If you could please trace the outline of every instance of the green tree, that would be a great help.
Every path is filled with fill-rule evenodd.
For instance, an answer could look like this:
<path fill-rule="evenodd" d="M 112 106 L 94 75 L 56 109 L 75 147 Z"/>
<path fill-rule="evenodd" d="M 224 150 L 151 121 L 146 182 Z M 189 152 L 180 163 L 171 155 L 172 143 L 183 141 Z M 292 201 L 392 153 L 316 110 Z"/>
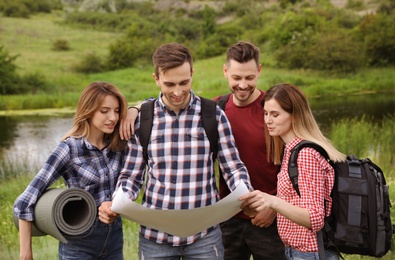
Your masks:
<path fill-rule="evenodd" d="M 369 15 L 364 18 L 359 27 L 359 31 L 364 43 L 366 56 L 369 64 L 375 66 L 380 66 L 395 65 L 395 14 L 389 15 L 378 14 L 376 15 Z"/>

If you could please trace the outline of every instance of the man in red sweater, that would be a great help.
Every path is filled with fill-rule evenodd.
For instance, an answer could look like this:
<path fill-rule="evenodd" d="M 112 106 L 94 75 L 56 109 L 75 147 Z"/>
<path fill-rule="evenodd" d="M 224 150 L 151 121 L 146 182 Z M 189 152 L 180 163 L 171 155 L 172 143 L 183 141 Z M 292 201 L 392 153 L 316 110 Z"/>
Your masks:
<path fill-rule="evenodd" d="M 260 55 L 259 48 L 248 42 L 238 42 L 228 48 L 226 63 L 223 67 L 224 75 L 228 82 L 231 93 L 224 107 L 224 111 L 230 122 L 235 140 L 242 160 L 248 170 L 253 188 L 271 194 L 276 194 L 277 176 L 280 167 L 268 161 L 266 149 L 264 114 L 261 104 L 264 92 L 256 88 L 257 82 L 261 72 Z M 255 260 L 278 259 L 285 259 L 284 246 L 277 232 L 276 212 L 268 209 L 259 213 L 255 218 L 251 219 L 241 212 L 229 220 L 221 224 L 223 242 L 225 249 L 225 260 L 249 260 L 252 255 Z M 221 199 L 231 193 L 221 177 L 219 186 Z"/>

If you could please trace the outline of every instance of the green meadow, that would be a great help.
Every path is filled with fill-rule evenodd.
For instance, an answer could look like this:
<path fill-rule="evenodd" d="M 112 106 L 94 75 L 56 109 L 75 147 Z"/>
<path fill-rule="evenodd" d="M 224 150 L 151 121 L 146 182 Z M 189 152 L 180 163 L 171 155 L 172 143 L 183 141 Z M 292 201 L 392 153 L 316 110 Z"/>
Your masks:
<path fill-rule="evenodd" d="M 75 107 L 80 93 L 84 87 L 93 81 L 98 80 L 111 82 L 120 88 L 130 103 L 136 102 L 151 96 L 157 96 L 158 90 L 152 78 L 153 67 L 151 65 L 141 64 L 131 68 L 94 74 L 86 74 L 76 73 L 73 69 L 87 55 L 93 53 L 104 61 L 108 54 L 108 46 L 122 35 L 116 32 L 108 32 L 74 28 L 62 25 L 62 12 L 55 12 L 51 14 L 39 14 L 29 19 L 0 17 L 0 42 L 11 55 L 19 55 L 15 61 L 21 75 L 39 73 L 50 85 L 45 89 L 33 94 L 19 95 L 0 95 L 0 110 L 22 110 L 52 108 L 71 108 Z M 259 83 L 260 89 L 266 89 L 275 84 L 283 82 L 289 82 L 301 87 L 308 97 L 385 92 L 394 92 L 395 73 L 393 68 L 386 68 L 364 69 L 354 74 L 339 76 L 308 70 L 287 70 L 277 68 L 270 52 L 262 52 L 261 61 L 263 68 Z M 222 66 L 226 57 L 224 55 L 204 60 L 195 60 L 194 65 L 195 70 L 193 88 L 196 93 L 211 98 L 228 91 L 226 82 L 222 72 Z M 53 43 L 60 39 L 68 40 L 70 51 L 53 51 Z"/>

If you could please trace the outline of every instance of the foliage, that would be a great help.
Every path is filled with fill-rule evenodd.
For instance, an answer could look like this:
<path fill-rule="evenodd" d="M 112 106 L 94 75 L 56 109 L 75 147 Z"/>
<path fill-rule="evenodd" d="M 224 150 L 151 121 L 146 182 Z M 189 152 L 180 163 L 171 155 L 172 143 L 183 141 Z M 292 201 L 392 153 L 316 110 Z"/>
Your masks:
<path fill-rule="evenodd" d="M 6 17 L 14 17 L 29 18 L 31 14 L 40 13 L 49 13 L 53 10 L 60 9 L 62 8 L 60 1 L 46 0 L 4 0 L 4 2 L 0 4 L 0 9 Z"/>
<path fill-rule="evenodd" d="M 74 25 L 81 28 L 91 28 L 97 30 L 103 30 L 110 31 L 114 30 L 121 31 L 125 30 L 134 22 L 136 18 L 140 18 L 133 12 L 123 13 L 119 14 L 113 13 L 107 13 L 85 12 L 71 12 L 66 15 L 64 21 L 65 24 Z"/>
<path fill-rule="evenodd" d="M 269 46 L 269 51 L 274 52 L 277 65 L 284 68 L 299 69 L 299 68 L 326 71 L 332 74 L 354 73 L 366 65 L 366 57 L 368 64 L 386 66 L 391 64 L 391 55 L 384 55 L 392 51 L 391 47 L 395 45 L 391 39 L 386 45 L 378 28 L 392 22 L 394 24 L 393 20 L 387 20 L 371 26 L 373 30 L 365 30 L 363 36 L 356 34 L 362 18 L 354 10 L 363 7 L 362 2 L 358 0 L 348 1 L 349 8 L 343 9 L 335 8 L 327 1 L 310 2 L 293 0 L 283 0 L 269 8 L 261 1 L 249 1 L 243 0 L 227 1 L 221 10 L 215 10 L 205 5 L 199 10 L 177 9 L 163 10 L 155 9 L 153 2 L 146 1 L 142 3 L 123 0 L 117 0 L 115 5 L 118 13 L 78 12 L 73 12 L 67 15 L 66 21 L 72 24 L 87 25 L 100 30 L 114 30 L 126 32 L 124 37 L 111 45 L 106 67 L 112 70 L 150 63 L 151 53 L 146 53 L 147 48 L 141 48 L 137 45 L 144 43 L 150 51 L 164 42 L 175 41 L 182 43 L 190 47 L 195 59 L 203 59 L 221 55 L 229 45 L 240 40 L 248 40 L 265 47 Z M 392 6 L 390 2 L 381 5 L 381 9 L 390 12 Z M 234 17 L 223 24 L 217 21 L 227 16 Z M 391 37 L 394 31 L 391 25 L 386 27 Z M 358 39 L 363 39 L 364 45 L 358 43 Z M 340 52 L 349 52 L 342 56 Z M 323 50 L 324 56 L 319 52 Z M 382 57 L 388 57 L 384 61 Z M 136 34 L 131 35 L 131 31 Z"/>
<path fill-rule="evenodd" d="M 359 30 L 360 35 L 365 45 L 365 51 L 369 65 L 375 65 L 380 66 L 395 65 L 395 14 L 391 15 L 386 15 L 378 14 L 376 15 L 373 14 L 365 16 L 364 20 L 360 23 Z"/>
<path fill-rule="evenodd" d="M 346 119 L 332 124 L 331 129 L 330 139 L 338 149 L 346 154 L 354 154 L 361 158 L 369 158 L 378 165 L 379 165 L 387 177 L 395 178 L 395 156 L 392 151 L 393 150 L 395 131 L 395 123 L 394 116 L 388 116 L 383 119 L 381 124 L 374 124 L 367 118 L 363 117 L 360 119 Z M 363 142 L 360 140 L 366 140 Z"/>
<path fill-rule="evenodd" d="M 381 3 L 377 10 L 377 12 L 383 14 L 388 15 L 395 14 L 395 2 L 391 0 L 383 0 L 385 1 L 381 1 Z"/>
<path fill-rule="evenodd" d="M 103 71 L 104 71 L 104 65 L 102 59 L 94 52 L 90 52 L 83 56 L 83 57 L 81 61 L 73 66 L 73 70 L 79 73 L 83 73 L 87 74 L 94 73 L 99 73 Z"/>
<path fill-rule="evenodd" d="M 0 93 L 1 95 L 12 94 L 18 93 L 18 83 L 20 82 L 20 78 L 16 71 L 17 67 L 14 62 L 18 56 L 17 55 L 11 56 L 8 52 L 4 47 L 5 46 L 0 46 L 0 76 L 1 80 L 0 87 Z"/>
<path fill-rule="evenodd" d="M 157 46 L 161 43 L 164 36 L 154 30 L 152 30 L 156 25 L 152 23 L 145 21 L 140 20 L 133 24 L 129 27 L 127 32 L 124 37 L 118 40 L 114 43 L 110 45 L 110 53 L 107 62 L 107 67 L 111 70 L 120 69 L 130 67 L 134 65 L 138 62 L 143 62 L 141 63 L 146 64 L 150 61 L 152 54 Z"/>
<path fill-rule="evenodd" d="M 203 22 L 202 27 L 203 37 L 206 38 L 210 36 L 215 33 L 216 22 L 215 19 L 215 12 L 213 9 L 206 6 L 205 7 L 202 12 L 203 14 Z"/>
<path fill-rule="evenodd" d="M 0 85 L 0 95 L 7 95 L 24 94 L 29 93 L 34 94 L 41 90 L 46 90 L 47 86 L 47 82 L 45 81 L 44 76 L 37 72 L 31 73 L 21 76 L 17 72 L 17 66 L 15 65 L 15 61 L 18 55 L 13 56 L 9 54 L 7 50 L 4 49 L 4 46 L 0 46 L 0 78 L 2 79 Z"/>
<path fill-rule="evenodd" d="M 63 39 L 58 39 L 56 40 L 55 40 L 53 44 L 53 48 L 52 49 L 56 51 L 66 51 L 70 50 L 69 42 L 67 40 Z"/>
<path fill-rule="evenodd" d="M 48 83 L 45 78 L 45 76 L 40 73 L 36 72 L 32 73 L 29 73 L 21 77 L 20 88 L 21 93 L 29 93 L 33 95 L 34 95 L 41 91 L 42 92 L 47 92 L 49 91 L 49 87 Z"/>
<path fill-rule="evenodd" d="M 305 9 L 298 13 L 293 11 L 289 11 L 283 15 L 278 17 L 276 25 L 272 32 L 271 46 L 273 50 L 275 50 L 281 47 L 289 44 L 297 37 L 301 36 L 306 31 L 312 32 L 319 31 L 323 27 L 324 17 L 320 17 L 314 10 L 310 9 Z"/>
<path fill-rule="evenodd" d="M 28 8 L 23 3 L 16 1 L 8 1 L 10 2 L 3 3 L 3 4 L 1 7 L 1 11 L 2 11 L 4 16 L 7 17 L 16 17 L 27 18 L 30 16 L 30 12 Z"/>

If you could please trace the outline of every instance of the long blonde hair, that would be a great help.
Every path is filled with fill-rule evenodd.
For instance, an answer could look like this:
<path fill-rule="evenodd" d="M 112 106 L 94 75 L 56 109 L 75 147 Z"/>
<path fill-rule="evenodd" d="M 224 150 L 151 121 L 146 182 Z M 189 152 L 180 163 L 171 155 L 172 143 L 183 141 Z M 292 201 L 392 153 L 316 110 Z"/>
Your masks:
<path fill-rule="evenodd" d="M 293 85 L 284 83 L 271 87 L 266 93 L 262 101 L 263 106 L 264 102 L 272 99 L 276 100 L 283 109 L 291 115 L 292 124 L 292 128 L 297 137 L 306 140 L 314 142 L 322 146 L 327 152 L 331 160 L 335 162 L 344 161 L 346 157 L 343 153 L 339 152 L 332 144 L 322 133 L 313 115 L 306 98 L 302 91 L 297 87 Z M 275 164 L 281 164 L 281 156 L 285 145 L 279 136 L 270 136 L 266 128 L 265 127 L 266 141 L 269 159 L 274 161 Z"/>
<path fill-rule="evenodd" d="M 114 96 L 119 102 L 119 119 L 112 134 L 105 134 L 105 138 L 110 140 L 109 149 L 113 151 L 124 149 L 125 142 L 119 138 L 119 125 L 121 120 L 127 116 L 127 102 L 125 98 L 118 89 L 113 84 L 105 82 L 91 82 L 83 91 L 78 102 L 75 115 L 72 129 L 67 132 L 62 138 L 62 141 L 72 136 L 78 138 L 87 137 L 90 131 L 90 127 L 89 127 L 91 118 L 98 108 L 100 107 L 106 96 Z"/>

